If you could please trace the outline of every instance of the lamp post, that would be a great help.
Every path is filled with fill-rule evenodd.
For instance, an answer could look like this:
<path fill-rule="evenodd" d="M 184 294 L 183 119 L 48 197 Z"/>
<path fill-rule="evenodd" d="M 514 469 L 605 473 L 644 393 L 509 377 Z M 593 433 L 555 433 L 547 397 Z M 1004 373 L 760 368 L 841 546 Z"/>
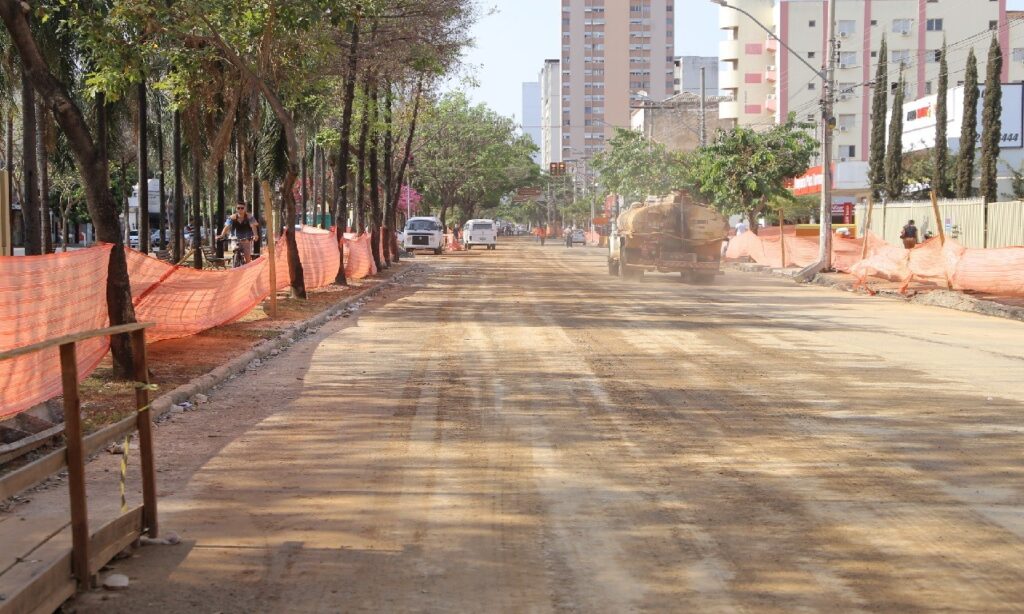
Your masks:
<path fill-rule="evenodd" d="M 819 69 L 815 68 L 789 46 L 769 28 L 744 9 L 728 3 L 727 0 L 709 0 L 714 4 L 736 11 L 746 16 L 775 40 L 788 52 L 815 73 L 822 80 L 822 106 L 821 123 L 822 135 L 820 156 L 822 161 L 822 192 L 820 208 L 819 255 L 818 262 L 805 269 L 800 276 L 811 276 L 817 272 L 830 270 L 832 266 L 831 216 L 832 212 L 832 178 L 831 161 L 833 114 L 835 95 L 834 77 L 836 42 L 835 0 L 828 0 L 828 17 L 829 25 L 828 52 L 825 56 L 823 68 Z"/>

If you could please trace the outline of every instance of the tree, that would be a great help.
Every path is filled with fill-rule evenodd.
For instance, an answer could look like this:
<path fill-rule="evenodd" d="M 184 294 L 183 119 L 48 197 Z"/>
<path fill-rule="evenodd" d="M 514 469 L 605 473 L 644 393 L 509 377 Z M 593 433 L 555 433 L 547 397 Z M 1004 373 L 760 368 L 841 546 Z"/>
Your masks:
<path fill-rule="evenodd" d="M 598 172 L 599 180 L 606 191 L 624 196 L 628 201 L 641 200 L 650 195 L 663 196 L 676 189 L 681 189 L 687 185 L 685 166 L 680 155 L 669 152 L 664 144 L 648 140 L 640 131 L 617 128 L 615 135 L 609 143 L 610 147 L 595 156 L 592 165 Z"/>
<path fill-rule="evenodd" d="M 742 126 L 728 132 L 721 131 L 713 143 L 695 152 L 688 165 L 688 175 L 700 193 L 712 202 L 719 211 L 726 214 L 746 214 L 751 221 L 751 228 L 756 228 L 756 219 L 765 212 L 770 202 L 775 199 L 789 201 L 793 198 L 786 186 L 787 181 L 806 173 L 819 144 L 808 132 L 810 125 L 797 123 L 792 113 L 785 123 L 777 125 L 764 133 Z"/>
<path fill-rule="evenodd" d="M 931 183 L 938 197 L 949 197 L 949 183 L 947 174 L 948 158 L 948 142 L 947 131 L 948 109 L 947 101 L 948 95 L 948 76 L 947 47 L 944 39 L 941 51 L 939 71 L 936 110 L 935 114 L 936 124 L 934 155 L 934 173 Z"/>
<path fill-rule="evenodd" d="M 83 183 L 90 216 L 99 240 L 113 245 L 109 261 L 106 293 L 109 321 L 113 325 L 135 322 L 126 259 L 116 204 L 109 183 L 109 170 L 102 140 L 103 130 L 97 126 L 97 138 L 93 134 L 75 98 L 69 92 L 68 85 L 57 79 L 41 52 L 29 21 L 30 14 L 26 9 L 27 5 L 17 0 L 0 0 L 0 15 L 22 62 L 27 82 L 44 101 L 67 138 Z M 115 376 L 129 377 L 132 365 L 130 343 L 124 334 L 110 340 Z"/>
<path fill-rule="evenodd" d="M 898 199 L 904 191 L 903 166 L 902 158 L 903 150 L 902 136 L 903 128 L 903 105 L 905 90 L 905 80 L 901 72 L 900 79 L 893 102 L 892 113 L 889 126 L 889 134 L 885 164 L 885 189 L 888 199 Z"/>
<path fill-rule="evenodd" d="M 876 197 L 881 197 L 885 184 L 886 122 L 888 94 L 887 47 L 886 39 L 883 34 L 879 54 L 879 59 L 874 81 L 872 85 L 871 135 L 869 147 L 869 179 L 872 190 Z"/>
<path fill-rule="evenodd" d="M 964 90 L 964 104 L 957 166 L 956 183 L 956 197 L 961 198 L 967 198 L 971 197 L 974 174 L 974 165 L 977 134 L 977 106 L 979 97 L 977 63 L 973 48 L 971 48 L 967 57 Z"/>
<path fill-rule="evenodd" d="M 1002 51 L 997 38 L 993 35 L 990 47 L 987 65 L 983 107 L 979 191 L 986 202 L 995 202 L 998 198 L 997 184 L 998 174 L 998 164 L 1000 152 L 1002 102 L 1001 86 Z"/>

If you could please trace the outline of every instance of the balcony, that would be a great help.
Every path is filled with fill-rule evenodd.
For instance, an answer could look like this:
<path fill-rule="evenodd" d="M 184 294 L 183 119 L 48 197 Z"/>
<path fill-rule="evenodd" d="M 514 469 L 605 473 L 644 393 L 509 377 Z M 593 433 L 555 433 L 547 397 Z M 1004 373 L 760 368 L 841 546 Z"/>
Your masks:
<path fill-rule="evenodd" d="M 725 120 L 737 120 L 740 116 L 740 103 L 737 101 L 722 101 L 718 103 L 719 118 Z"/>
<path fill-rule="evenodd" d="M 764 78 L 766 82 L 773 83 L 777 81 L 777 70 L 775 66 L 767 66 L 764 73 Z"/>
<path fill-rule="evenodd" d="M 725 90 L 735 90 L 741 88 L 741 78 L 739 70 L 723 70 L 719 72 L 718 80 L 719 88 Z"/>
<path fill-rule="evenodd" d="M 720 29 L 731 29 L 740 27 L 741 19 L 740 13 L 737 10 L 721 8 L 719 11 L 719 25 Z"/>
<path fill-rule="evenodd" d="M 773 94 L 769 94 L 766 99 L 764 107 L 765 111 L 772 114 L 776 113 L 777 109 L 777 97 Z"/>
<path fill-rule="evenodd" d="M 774 38 L 768 36 L 765 43 L 765 48 L 766 52 L 771 53 L 777 53 L 779 45 L 778 41 Z"/>
<path fill-rule="evenodd" d="M 740 57 L 741 44 L 739 40 L 724 40 L 719 43 L 719 61 L 738 60 Z"/>

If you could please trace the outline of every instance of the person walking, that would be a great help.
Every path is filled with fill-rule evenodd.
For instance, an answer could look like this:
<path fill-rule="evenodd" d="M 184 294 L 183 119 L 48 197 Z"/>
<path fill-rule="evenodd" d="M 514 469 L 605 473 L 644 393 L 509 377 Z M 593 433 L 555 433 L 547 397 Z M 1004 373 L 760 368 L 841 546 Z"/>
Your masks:
<path fill-rule="evenodd" d="M 914 220 L 911 219 L 902 229 L 900 237 L 901 238 L 905 249 L 913 249 L 918 243 L 919 233 Z"/>

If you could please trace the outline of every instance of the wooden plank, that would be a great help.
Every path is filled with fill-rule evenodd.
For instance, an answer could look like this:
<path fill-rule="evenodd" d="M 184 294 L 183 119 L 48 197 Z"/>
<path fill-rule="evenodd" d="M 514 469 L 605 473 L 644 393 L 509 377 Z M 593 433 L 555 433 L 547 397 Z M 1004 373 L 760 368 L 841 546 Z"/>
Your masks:
<path fill-rule="evenodd" d="M 50 439 L 59 435 L 63 432 L 64 424 L 58 424 L 44 430 L 22 438 L 12 443 L 0 446 L 0 465 L 13 459 L 18 458 L 43 445 Z"/>
<path fill-rule="evenodd" d="M 270 227 L 268 231 L 267 250 L 269 260 L 270 302 L 270 318 L 276 318 L 278 314 L 277 305 L 277 284 L 276 273 L 275 244 L 277 236 L 276 223 L 276 211 L 272 202 L 270 186 L 268 181 L 262 181 L 262 192 L 264 196 L 266 210 L 269 212 L 268 219 L 270 223 Z M 287 230 L 294 233 L 294 225 Z"/>
<path fill-rule="evenodd" d="M 90 575 L 94 575 L 116 555 L 142 535 L 143 506 L 139 505 L 131 509 L 124 514 L 109 522 L 94 533 L 90 539 L 90 548 L 89 571 Z"/>
<path fill-rule="evenodd" d="M 158 533 L 156 478 L 151 413 L 149 406 L 149 393 L 146 386 L 141 386 L 136 389 L 136 427 L 139 433 L 140 467 L 143 485 L 144 517 L 144 525 L 149 536 L 156 538 Z M 135 381 L 148 386 L 149 381 L 144 329 L 132 333 L 133 354 L 135 362 L 133 366 Z"/>
<path fill-rule="evenodd" d="M 133 331 L 155 326 L 155 322 L 133 323 L 100 329 L 80 332 L 45 340 L 41 342 L 17 348 L 0 353 L 0 361 L 6 360 L 50 348 L 74 343 L 97 337 L 129 333 Z"/>
<path fill-rule="evenodd" d="M 86 456 L 106 447 L 116 441 L 120 441 L 125 435 L 134 431 L 136 426 L 136 419 L 135 415 L 131 415 L 115 423 L 93 432 L 83 438 L 83 450 Z"/>
<path fill-rule="evenodd" d="M 63 469 L 66 463 L 66 449 L 62 447 L 57 450 L 0 478 L 0 500 L 5 500 L 25 490 L 34 486 Z"/>
<path fill-rule="evenodd" d="M 76 584 L 71 572 L 71 552 L 66 547 L 60 548 L 55 544 L 49 548 L 44 547 L 34 554 L 31 560 L 21 563 L 0 578 L 0 593 L 6 597 L 0 604 L 0 614 L 24 614 L 40 612 L 52 613 L 65 601 L 75 594 Z"/>
<path fill-rule="evenodd" d="M 59 346 L 63 392 L 69 492 L 72 534 L 72 567 L 80 588 L 87 589 L 91 580 L 88 571 L 89 557 L 89 539 L 88 516 L 84 468 L 85 460 L 82 448 L 82 437 L 77 362 L 74 342 Z"/>

